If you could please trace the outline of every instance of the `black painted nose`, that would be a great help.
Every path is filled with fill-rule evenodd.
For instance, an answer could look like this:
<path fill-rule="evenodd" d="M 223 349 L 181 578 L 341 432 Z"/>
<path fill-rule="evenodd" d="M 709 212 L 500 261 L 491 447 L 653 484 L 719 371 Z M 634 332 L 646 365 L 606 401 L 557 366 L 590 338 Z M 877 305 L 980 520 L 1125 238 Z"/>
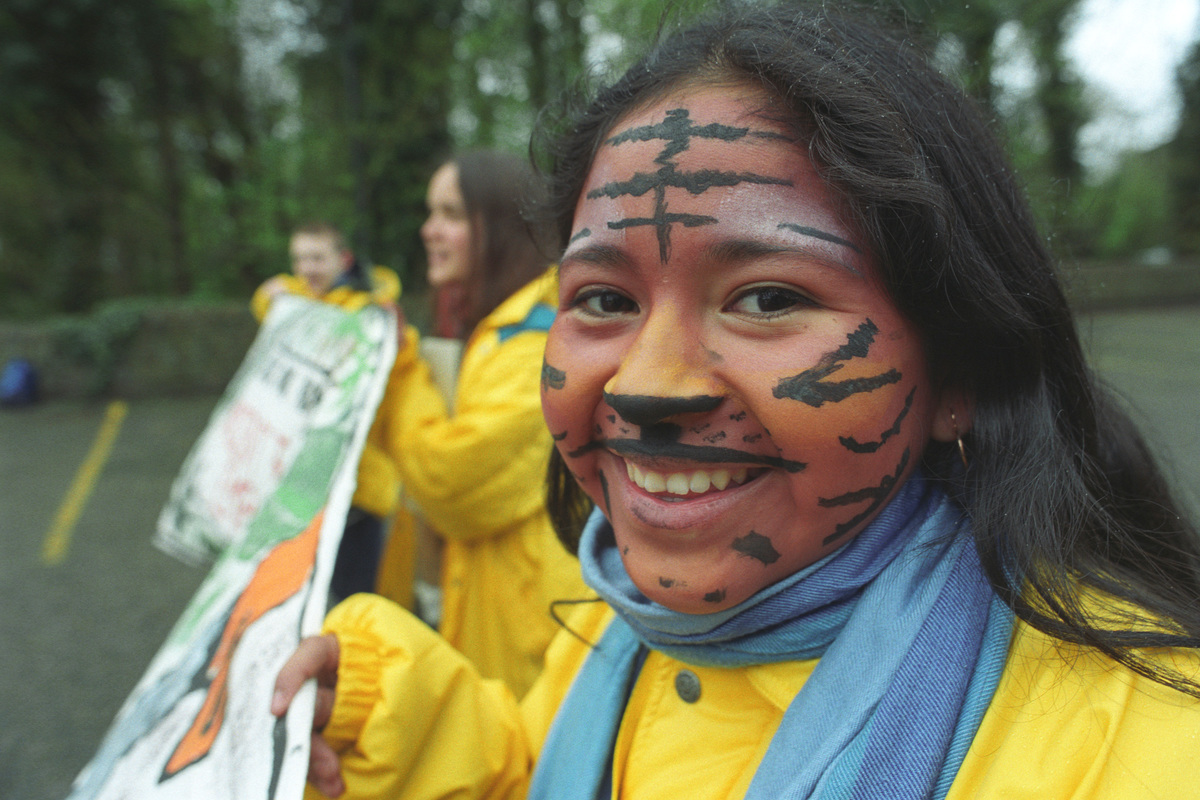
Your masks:
<path fill-rule="evenodd" d="M 612 407 L 622 419 L 629 423 L 641 426 L 649 426 L 678 415 L 712 411 L 720 405 L 722 398 L 710 396 L 674 397 L 660 397 L 640 395 L 614 395 L 606 392 L 603 396 L 606 403 Z"/>

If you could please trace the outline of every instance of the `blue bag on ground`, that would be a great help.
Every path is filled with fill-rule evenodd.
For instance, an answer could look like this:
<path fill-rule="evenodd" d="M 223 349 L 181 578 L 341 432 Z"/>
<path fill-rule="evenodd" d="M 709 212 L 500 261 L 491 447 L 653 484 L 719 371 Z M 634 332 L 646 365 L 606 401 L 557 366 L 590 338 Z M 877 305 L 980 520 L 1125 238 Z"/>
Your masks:
<path fill-rule="evenodd" d="M 38 400 L 38 379 L 36 369 L 27 359 L 12 359 L 5 364 L 0 375 L 0 405 L 7 406 L 19 406 L 31 404 Z"/>

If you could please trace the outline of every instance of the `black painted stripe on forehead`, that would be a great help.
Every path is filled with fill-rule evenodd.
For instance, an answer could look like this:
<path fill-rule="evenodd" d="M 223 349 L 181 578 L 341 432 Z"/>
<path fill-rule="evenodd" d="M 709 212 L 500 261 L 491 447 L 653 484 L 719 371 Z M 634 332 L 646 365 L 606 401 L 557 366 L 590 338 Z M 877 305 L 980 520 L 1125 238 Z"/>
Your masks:
<path fill-rule="evenodd" d="M 689 148 L 694 138 L 732 142 L 748 137 L 787 140 L 785 136 L 769 131 L 752 131 L 747 127 L 738 127 L 715 123 L 695 125 L 687 108 L 670 109 L 661 123 L 629 128 L 608 139 L 607 144 L 617 146 L 625 142 L 664 141 L 664 146 L 653 161 L 661 167 L 652 173 L 637 172 L 627 180 L 610 182 L 586 193 L 586 198 L 593 199 L 603 197 L 616 198 L 624 196 L 640 197 L 653 191 L 655 202 L 654 215 L 608 222 L 608 227 L 613 230 L 652 225 L 656 230 L 661 260 L 664 264 L 669 260 L 671 227 L 676 223 L 691 227 L 717 223 L 717 218 L 700 215 L 672 213 L 668 211 L 665 191 L 669 188 L 681 188 L 696 196 L 716 187 L 728 187 L 746 183 L 766 185 L 793 185 L 790 179 L 743 172 L 701 169 L 688 172 L 680 171 L 672 159 Z"/>
<path fill-rule="evenodd" d="M 862 252 L 860 248 L 853 243 L 836 235 L 827 232 L 820 229 L 794 223 L 783 222 L 778 224 L 778 228 L 843 246 L 848 248 L 858 253 Z"/>
<path fill-rule="evenodd" d="M 681 213 L 663 213 L 654 217 L 633 217 L 609 222 L 608 227 L 613 230 L 621 230 L 627 228 L 640 227 L 652 225 L 668 227 L 673 224 L 681 224 L 689 228 L 693 228 L 717 223 L 718 221 L 715 217 Z"/>
<path fill-rule="evenodd" d="M 677 170 L 675 164 L 669 164 L 653 173 L 636 173 L 628 180 L 610 182 L 588 192 L 586 198 L 593 199 L 604 197 L 615 198 L 623 196 L 639 197 L 649 192 L 667 188 L 681 188 L 693 195 L 699 195 L 712 188 L 724 188 L 746 183 L 761 185 L 792 186 L 791 179 L 762 175 L 757 173 L 725 171 L 706 169 L 684 172 Z"/>
<path fill-rule="evenodd" d="M 790 137 L 771 131 L 752 131 L 747 127 L 733 126 L 716 123 L 697 125 L 690 119 L 690 110 L 686 108 L 668 109 L 662 122 L 654 124 L 629 128 L 608 138 L 605 143 L 614 147 L 626 142 L 638 142 L 660 140 L 668 142 L 656 160 L 664 162 L 686 149 L 690 144 L 692 138 L 712 139 L 726 141 L 733 141 L 750 136 L 756 138 L 791 141 Z"/>

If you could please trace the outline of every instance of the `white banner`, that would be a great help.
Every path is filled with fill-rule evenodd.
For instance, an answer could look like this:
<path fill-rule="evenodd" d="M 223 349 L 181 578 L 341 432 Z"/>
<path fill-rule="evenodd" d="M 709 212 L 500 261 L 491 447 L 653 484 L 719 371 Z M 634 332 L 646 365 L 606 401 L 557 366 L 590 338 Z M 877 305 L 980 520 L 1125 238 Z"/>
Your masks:
<path fill-rule="evenodd" d="M 396 351 L 396 315 L 374 305 L 350 314 L 330 305 L 283 295 L 276 299 L 255 341 L 184 464 L 160 518 L 155 543 L 191 562 L 215 558 L 215 565 L 114 721 L 94 758 L 77 778 L 68 800 L 298 799 L 303 795 L 314 699 L 311 685 L 299 695 L 285 719 L 277 720 L 268 712 L 275 676 L 302 637 L 318 631 L 326 609 L 329 581 L 356 480 L 357 465 Z"/>

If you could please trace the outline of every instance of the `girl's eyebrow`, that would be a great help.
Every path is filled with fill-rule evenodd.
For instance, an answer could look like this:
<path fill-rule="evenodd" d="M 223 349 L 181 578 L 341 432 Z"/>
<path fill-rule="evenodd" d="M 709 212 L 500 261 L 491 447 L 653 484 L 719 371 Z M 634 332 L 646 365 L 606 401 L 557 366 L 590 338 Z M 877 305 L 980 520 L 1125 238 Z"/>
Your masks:
<path fill-rule="evenodd" d="M 762 241 L 737 239 L 721 242 L 708 249 L 706 256 L 718 262 L 746 262 L 773 255 L 802 255 L 829 266 L 849 272 L 859 278 L 863 277 L 862 271 L 848 261 L 835 257 L 833 254 L 800 246 L 767 243 Z M 822 236 L 814 237 L 844 245 L 860 253 L 858 248 L 830 234 L 832 240 Z"/>
<path fill-rule="evenodd" d="M 600 244 L 592 244 L 573 250 L 569 249 L 561 256 L 560 265 L 570 263 L 578 263 L 592 265 L 613 267 L 622 266 L 628 263 L 627 257 L 616 247 Z"/>
<path fill-rule="evenodd" d="M 814 248 L 771 243 L 750 239 L 736 239 L 716 243 L 705 250 L 704 257 L 719 262 L 746 262 L 773 255 L 802 255 L 834 268 L 844 270 L 859 278 L 863 277 L 863 272 L 848 260 L 837 258 L 834 254 Z M 594 242 L 575 249 L 568 249 L 560 258 L 560 268 L 574 264 L 613 268 L 627 267 L 630 263 L 628 255 L 618 247 Z M 851 243 L 832 234 L 817 231 L 815 238 L 844 246 L 858 254 L 862 251 Z"/>

